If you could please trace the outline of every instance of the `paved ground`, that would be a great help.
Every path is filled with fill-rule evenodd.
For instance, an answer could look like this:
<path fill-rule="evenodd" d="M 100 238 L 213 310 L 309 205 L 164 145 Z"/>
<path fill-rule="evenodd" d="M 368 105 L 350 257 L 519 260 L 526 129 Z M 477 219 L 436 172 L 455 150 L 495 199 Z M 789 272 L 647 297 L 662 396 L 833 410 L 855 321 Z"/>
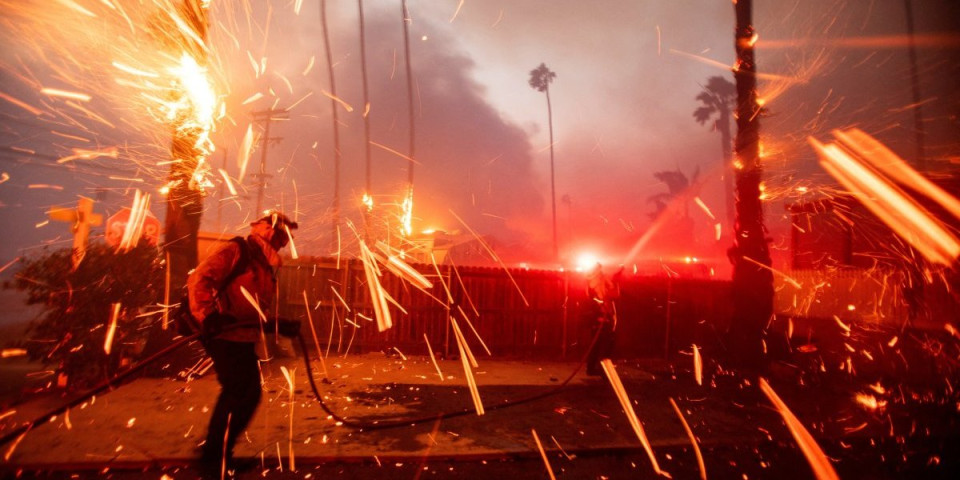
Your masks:
<path fill-rule="evenodd" d="M 607 380 L 579 373 L 557 393 L 516 406 L 494 407 L 556 389 L 577 367 L 577 363 L 491 360 L 480 357 L 476 377 L 480 396 L 488 412 L 370 432 L 339 424 L 326 414 L 313 396 L 301 359 L 279 358 L 263 364 L 265 400 L 235 453 L 258 459 L 259 466 L 240 478 L 550 478 L 532 432 L 536 431 L 557 478 L 655 478 L 653 467 Z M 46 424 L 35 427 L 18 441 L 0 447 L 5 455 L 0 472 L 24 478 L 197 478 L 189 464 L 202 437 L 218 386 L 210 375 L 189 381 L 143 377 L 93 399 Z M 704 362 L 704 385 L 694 383 L 692 356 L 672 360 L 617 361 L 616 367 L 661 469 L 676 478 L 698 478 L 700 470 L 692 445 L 670 400 L 676 403 L 697 439 L 709 478 L 812 478 L 812 472 L 780 414 L 752 383 L 724 369 L 707 356 Z M 878 409 L 867 408 L 855 398 L 865 385 L 854 377 L 813 377 L 788 364 L 778 364 L 769 383 L 816 438 L 843 478 L 955 478 L 960 469 L 958 403 L 936 391 L 899 387 L 900 392 L 876 396 L 886 403 Z M 430 358 L 373 353 L 326 359 L 327 376 L 316 363 L 315 379 L 326 403 L 341 416 L 364 423 L 436 416 L 440 413 L 474 408 L 460 360 L 440 360 L 442 380 Z M 1 434 L 59 403 L 64 399 L 46 396 L 3 413 Z M 283 369 L 293 373 L 294 389 L 292 397 Z"/>

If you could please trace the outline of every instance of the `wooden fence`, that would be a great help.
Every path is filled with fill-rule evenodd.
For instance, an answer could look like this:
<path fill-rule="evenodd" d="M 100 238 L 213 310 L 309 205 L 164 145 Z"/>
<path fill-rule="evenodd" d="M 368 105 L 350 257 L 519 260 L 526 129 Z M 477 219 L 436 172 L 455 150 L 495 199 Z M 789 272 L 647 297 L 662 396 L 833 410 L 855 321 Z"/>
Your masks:
<path fill-rule="evenodd" d="M 580 358 L 592 337 L 589 319 L 584 317 L 586 296 L 585 278 L 580 273 L 535 270 L 415 265 L 415 269 L 433 282 L 433 287 L 424 292 L 386 271 L 380 279 L 381 285 L 397 303 L 390 307 L 394 327 L 383 332 L 378 331 L 363 266 L 359 260 L 301 259 L 284 267 L 280 274 L 280 295 L 278 305 L 280 315 L 305 321 L 310 315 L 321 349 L 339 353 L 398 350 L 406 354 L 426 354 L 428 340 L 435 353 L 448 356 L 458 351 L 449 318 L 456 319 L 476 355 L 485 354 L 484 345 L 493 356 L 520 357 Z M 710 343 L 716 339 L 715 333 L 730 321 L 730 282 L 710 280 L 626 275 L 621 283 L 622 295 L 617 304 L 619 320 L 616 355 L 622 357 L 655 357 L 689 348 L 690 343 Z M 312 332 L 305 326 L 304 334 L 312 338 Z"/>

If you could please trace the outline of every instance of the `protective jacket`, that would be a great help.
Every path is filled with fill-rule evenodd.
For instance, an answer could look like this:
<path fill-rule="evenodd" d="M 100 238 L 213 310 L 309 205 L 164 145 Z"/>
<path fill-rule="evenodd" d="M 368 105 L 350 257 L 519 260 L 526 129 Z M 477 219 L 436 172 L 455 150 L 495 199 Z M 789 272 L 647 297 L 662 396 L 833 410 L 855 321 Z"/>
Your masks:
<path fill-rule="evenodd" d="M 241 258 L 241 246 L 236 242 L 230 242 L 202 261 L 188 278 L 187 284 L 191 313 L 201 324 L 213 311 L 230 316 L 230 322 L 250 325 L 249 327 L 227 328 L 213 338 L 241 342 L 256 342 L 260 336 L 261 315 L 270 316 L 277 284 L 276 271 L 280 265 L 279 254 L 266 242 L 254 234 L 246 237 L 247 258 L 245 267 L 221 292 L 217 290 Z"/>

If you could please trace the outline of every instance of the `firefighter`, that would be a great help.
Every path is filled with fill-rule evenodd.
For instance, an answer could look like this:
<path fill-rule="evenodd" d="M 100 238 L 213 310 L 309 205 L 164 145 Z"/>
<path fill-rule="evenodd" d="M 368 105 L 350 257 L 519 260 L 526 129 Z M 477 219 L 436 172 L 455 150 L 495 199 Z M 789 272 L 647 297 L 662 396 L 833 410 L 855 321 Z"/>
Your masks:
<path fill-rule="evenodd" d="M 596 267 L 587 274 L 587 296 L 589 304 L 586 310 L 589 312 L 593 335 L 596 339 L 587 357 L 587 374 L 591 376 L 602 376 L 600 361 L 610 357 L 614 351 L 617 323 L 617 315 L 614 300 L 619 298 L 620 292 L 619 280 L 623 271 L 623 267 L 610 278 L 605 275 L 601 264 L 597 263 Z"/>
<path fill-rule="evenodd" d="M 278 212 L 272 212 L 250 224 L 251 228 L 249 235 L 229 242 L 198 265 L 187 281 L 188 292 L 191 312 L 201 325 L 204 346 L 210 357 L 221 389 L 211 416 L 205 443 L 201 446 L 200 467 L 219 472 L 224 463 L 228 469 L 243 468 L 234 462 L 233 450 L 237 437 L 246 429 L 261 399 L 261 379 L 255 345 L 261 334 L 260 312 L 270 312 L 277 284 L 276 274 L 282 262 L 278 252 L 290 242 L 290 231 L 297 228 L 297 223 Z"/>

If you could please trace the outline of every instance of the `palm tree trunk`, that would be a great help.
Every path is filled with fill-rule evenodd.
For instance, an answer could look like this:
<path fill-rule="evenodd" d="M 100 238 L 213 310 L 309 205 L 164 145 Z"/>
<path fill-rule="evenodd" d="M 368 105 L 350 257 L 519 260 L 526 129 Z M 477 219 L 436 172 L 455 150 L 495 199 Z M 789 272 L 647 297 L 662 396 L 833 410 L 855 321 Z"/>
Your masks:
<path fill-rule="evenodd" d="M 340 214 L 340 204 L 341 150 L 339 140 L 339 127 L 337 98 L 337 94 L 330 42 L 329 31 L 326 13 L 326 0 L 321 0 L 320 9 L 321 18 L 324 35 L 324 42 L 329 78 L 331 93 L 331 100 L 332 120 L 334 147 L 334 188 L 332 205 L 333 209 L 333 213 L 331 223 L 332 234 L 331 239 L 332 244 L 336 246 L 336 240 L 339 234 Z"/>
<path fill-rule="evenodd" d="M 917 61 L 917 56 L 914 32 L 914 22 L 912 4 L 912 0 L 904 0 L 906 25 L 909 41 L 908 50 L 908 54 L 911 70 L 911 82 L 914 114 L 915 142 L 916 151 L 915 156 L 915 164 L 918 170 L 922 172 L 926 169 L 926 165 L 924 148 L 925 138 L 925 131 L 924 127 Z"/>
<path fill-rule="evenodd" d="M 173 125 L 171 148 L 172 161 L 169 177 L 170 190 L 167 195 L 164 235 L 164 248 L 169 259 L 168 268 L 171 281 L 169 288 L 171 292 L 178 292 L 185 283 L 188 272 L 198 264 L 198 235 L 203 207 L 203 198 L 201 189 L 192 179 L 203 153 L 196 146 L 200 133 L 199 129 L 187 129 L 180 125 Z M 197 38 L 205 41 L 207 34 L 206 8 L 201 6 L 197 0 L 183 0 L 182 11 L 190 26 L 194 28 Z M 202 65 L 206 63 L 202 46 L 198 45 L 190 49 L 198 64 Z"/>
<path fill-rule="evenodd" d="M 360 39 L 360 50 L 362 82 L 364 109 L 363 118 L 364 123 L 365 147 L 365 194 L 372 197 L 371 172 L 371 129 L 369 115 L 369 99 L 368 78 L 366 60 L 365 35 L 365 21 L 363 5 L 363 0 L 358 0 Z M 364 209 L 364 238 L 369 244 L 370 238 L 370 209 L 365 204 Z"/>
<path fill-rule="evenodd" d="M 720 108 L 718 123 L 721 135 L 723 162 L 724 162 L 722 171 L 724 187 L 727 226 L 733 226 L 735 221 L 734 188 L 734 179 L 732 147 L 733 143 L 730 125 L 731 120 L 729 111 L 725 108 Z"/>
<path fill-rule="evenodd" d="M 402 0 L 402 6 L 404 41 L 405 63 L 407 84 L 409 137 L 408 155 L 411 160 L 415 158 L 415 122 L 413 90 L 413 81 L 410 57 L 409 34 L 408 24 L 411 20 L 408 12 L 406 0 Z M 414 179 L 414 165 L 413 161 L 408 161 L 408 194 L 412 201 L 412 194 Z"/>
<path fill-rule="evenodd" d="M 734 245 L 729 252 L 733 265 L 733 317 L 730 332 L 732 350 L 740 367 L 750 371 L 763 371 L 767 363 L 763 345 L 765 330 L 773 311 L 773 277 L 769 267 L 771 263 L 764 224 L 760 187 L 762 172 L 759 151 L 759 109 L 756 88 L 756 66 L 753 45 L 755 31 L 752 25 L 752 0 L 739 0 L 734 3 L 736 18 L 735 48 L 737 55 L 737 67 L 735 73 L 738 100 L 737 115 L 737 133 L 735 151 L 741 165 L 736 176 L 737 197 Z"/>
<path fill-rule="evenodd" d="M 548 107 L 548 119 L 549 131 L 550 153 L 550 169 L 551 191 L 552 215 L 553 261 L 559 261 L 558 246 L 556 207 L 555 180 L 554 145 L 554 140 L 552 122 L 552 108 L 548 84 L 545 91 Z"/>

